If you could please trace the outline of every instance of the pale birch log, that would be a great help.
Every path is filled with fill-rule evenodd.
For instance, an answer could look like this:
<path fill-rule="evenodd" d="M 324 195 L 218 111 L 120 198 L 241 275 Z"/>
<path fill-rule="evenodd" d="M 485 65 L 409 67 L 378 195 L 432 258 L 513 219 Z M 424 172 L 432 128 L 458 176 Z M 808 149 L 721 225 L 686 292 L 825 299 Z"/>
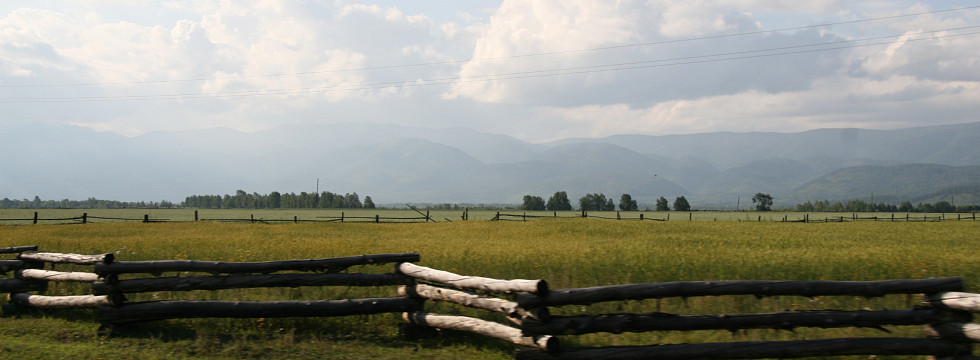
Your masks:
<path fill-rule="evenodd" d="M 929 296 L 928 303 L 934 306 L 939 306 L 959 310 L 974 312 L 980 312 L 980 294 L 967 293 L 963 292 L 943 292 L 935 294 Z"/>
<path fill-rule="evenodd" d="M 32 279 L 67 282 L 86 282 L 91 283 L 97 281 L 99 277 L 96 273 L 76 272 L 63 272 L 34 269 L 24 269 L 15 271 L 15 277 L 26 279 Z"/>
<path fill-rule="evenodd" d="M 18 259 L 23 259 L 41 261 L 55 263 L 70 263 L 84 265 L 93 265 L 99 263 L 112 263 L 114 259 L 114 255 L 110 253 L 94 255 L 86 255 L 63 253 L 40 252 L 32 251 L 23 252 L 18 255 Z"/>
<path fill-rule="evenodd" d="M 481 296 L 480 295 L 458 290 L 443 288 L 421 284 L 415 284 L 411 285 L 398 287 L 398 295 L 403 296 L 412 297 L 451 302 L 469 307 L 493 311 L 505 314 L 511 317 L 520 318 L 530 317 L 531 318 L 539 318 L 538 314 L 518 307 L 517 303 L 503 299 Z"/>
<path fill-rule="evenodd" d="M 559 347 L 558 338 L 551 336 L 530 337 L 524 336 L 519 329 L 497 323 L 469 317 L 432 314 L 421 312 L 414 312 L 410 313 L 403 313 L 403 320 L 418 325 L 458 331 L 466 331 L 507 341 L 517 345 L 535 348 L 552 352 L 558 351 Z"/>
<path fill-rule="evenodd" d="M 107 296 L 86 295 L 78 296 L 45 296 L 22 293 L 17 293 L 13 294 L 8 294 L 8 302 L 19 305 L 44 308 L 92 308 L 112 304 Z"/>
<path fill-rule="evenodd" d="M 472 289 L 496 292 L 510 293 L 523 292 L 542 294 L 547 293 L 548 287 L 545 280 L 526 280 L 522 279 L 504 280 L 473 276 L 464 276 L 449 272 L 416 265 L 408 262 L 396 264 L 396 271 L 406 275 L 420 279 L 446 284 L 459 289 Z"/>
<path fill-rule="evenodd" d="M 943 323 L 939 324 L 926 325 L 925 329 L 925 334 L 929 337 L 938 337 L 948 340 L 964 342 L 980 342 L 980 325 L 972 323 Z"/>

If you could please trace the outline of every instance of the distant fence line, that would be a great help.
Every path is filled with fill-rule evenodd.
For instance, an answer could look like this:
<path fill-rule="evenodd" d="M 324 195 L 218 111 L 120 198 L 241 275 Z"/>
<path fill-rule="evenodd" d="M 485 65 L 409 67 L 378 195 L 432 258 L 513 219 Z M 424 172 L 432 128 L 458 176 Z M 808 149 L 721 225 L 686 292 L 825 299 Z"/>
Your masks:
<path fill-rule="evenodd" d="M 420 216 L 383 216 L 379 214 L 372 216 L 351 216 L 342 211 L 339 216 L 318 216 L 313 219 L 302 219 L 295 215 L 291 218 L 257 218 L 253 213 L 247 218 L 201 218 L 198 210 L 194 210 L 193 220 L 176 220 L 165 218 L 151 218 L 148 213 L 138 218 L 111 217 L 90 215 L 86 212 L 74 217 L 64 217 L 42 218 L 36 210 L 31 218 L 0 218 L 0 224 L 15 222 L 38 224 L 44 223 L 81 224 L 100 222 L 134 222 L 151 223 L 174 222 L 195 222 L 199 221 L 214 222 L 281 223 L 315 223 L 319 222 L 362 223 L 404 223 L 451 222 L 449 218 L 437 219 L 431 216 L 429 209 L 424 212 L 416 210 Z M 726 221 L 784 222 L 815 223 L 870 221 L 877 222 L 932 222 L 977 220 L 976 212 L 951 214 L 916 214 L 908 213 L 900 214 L 892 213 L 880 216 L 867 216 L 868 213 L 817 217 L 813 217 L 808 213 L 783 214 L 779 217 L 780 212 L 770 212 L 768 216 L 757 213 L 754 217 L 734 218 Z M 651 217 L 643 212 L 633 211 L 604 211 L 596 212 L 582 211 L 573 215 L 561 214 L 554 210 L 551 215 L 536 213 L 507 213 L 498 211 L 488 220 L 493 221 L 525 221 L 542 218 L 587 218 L 609 220 L 670 221 L 710 221 L 705 219 L 695 220 L 694 214 L 699 212 L 684 212 L 680 211 L 658 212 L 663 217 Z M 469 220 L 469 209 L 463 210 L 458 219 L 464 221 Z"/>
<path fill-rule="evenodd" d="M 632 359 L 665 358 L 676 359 L 719 358 L 740 359 L 856 355 L 926 355 L 948 357 L 971 355 L 971 343 L 980 342 L 980 325 L 972 323 L 972 312 L 980 312 L 980 294 L 964 293 L 962 278 L 905 279 L 870 281 L 797 281 L 773 280 L 687 281 L 617 285 L 553 290 L 545 280 L 507 280 L 461 275 L 414 264 L 421 260 L 418 253 L 364 255 L 321 259 L 302 259 L 256 262 L 223 262 L 186 260 L 118 261 L 112 253 L 89 255 L 40 252 L 35 245 L 0 248 L 0 254 L 17 254 L 16 260 L 0 260 L 0 275 L 13 270 L 14 278 L 0 278 L 0 292 L 10 293 L 6 299 L 12 306 L 35 308 L 94 308 L 103 334 L 118 332 L 127 324 L 168 319 L 217 318 L 328 317 L 402 312 L 402 333 L 409 336 L 431 333 L 433 328 L 470 332 L 518 344 L 515 359 Z M 549 308 L 576 305 L 586 312 L 589 304 L 680 297 L 752 295 L 759 299 L 770 296 L 844 296 L 877 297 L 893 294 L 926 294 L 923 304 L 906 310 L 831 310 L 805 311 L 785 310 L 777 313 L 697 315 L 659 313 L 553 315 Z M 820 328 L 877 328 L 925 324 L 924 338 L 904 337 L 870 337 L 780 341 L 750 341 L 599 347 L 564 347 L 558 338 L 598 332 L 611 333 L 665 331 Z M 125 295 L 139 292 L 209 290 L 266 287 L 333 286 L 387 286 L 398 285 L 396 297 L 328 300 L 261 301 L 172 300 L 128 302 Z M 438 301 L 505 314 L 508 324 L 470 317 L 425 312 L 426 301 Z M 49 281 L 73 281 L 91 283 L 93 295 L 49 296 L 28 293 L 45 291 Z M 351 267 L 395 263 L 394 272 L 383 274 L 338 273 Z M 38 270 L 47 264 L 66 263 L 93 267 L 91 272 L 62 272 Z M 204 272 L 211 276 L 161 277 L 164 272 Z M 156 277 L 119 278 L 130 274 L 152 274 Z M 275 273 L 281 271 L 304 271 L 309 273 Z"/>

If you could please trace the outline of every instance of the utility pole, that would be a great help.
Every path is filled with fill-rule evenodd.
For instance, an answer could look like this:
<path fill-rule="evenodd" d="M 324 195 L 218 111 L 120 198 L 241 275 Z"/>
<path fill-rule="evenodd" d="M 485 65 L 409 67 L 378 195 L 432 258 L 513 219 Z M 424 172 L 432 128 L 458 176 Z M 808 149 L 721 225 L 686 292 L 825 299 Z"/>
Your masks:
<path fill-rule="evenodd" d="M 736 212 L 740 211 L 739 210 L 740 204 L 740 197 L 738 197 L 737 200 Z"/>
<path fill-rule="evenodd" d="M 315 194 L 319 194 L 319 178 L 317 178 L 316 181 L 316 190 Z"/>

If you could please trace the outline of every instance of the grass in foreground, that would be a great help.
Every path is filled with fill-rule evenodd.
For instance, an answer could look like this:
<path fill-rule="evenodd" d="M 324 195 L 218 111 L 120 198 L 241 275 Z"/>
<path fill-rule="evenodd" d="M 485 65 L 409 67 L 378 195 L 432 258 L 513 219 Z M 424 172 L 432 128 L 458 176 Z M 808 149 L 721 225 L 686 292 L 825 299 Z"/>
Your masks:
<path fill-rule="evenodd" d="M 419 251 L 422 265 L 463 274 L 500 278 L 547 279 L 553 289 L 659 281 L 765 279 L 794 280 L 871 280 L 963 276 L 970 291 L 980 289 L 980 259 L 972 255 L 977 246 L 980 224 L 973 222 L 918 223 L 836 223 L 824 224 L 708 222 L 623 222 L 577 219 L 542 219 L 530 222 L 492 222 L 478 221 L 429 224 L 249 224 L 197 223 L 0 226 L 0 247 L 37 244 L 45 251 L 84 253 L 115 252 L 119 260 L 189 259 L 223 261 L 257 261 Z M 396 314 L 324 319 L 196 319 L 147 323 L 128 337 L 97 338 L 97 325 L 90 310 L 49 312 L 5 312 L 0 319 L 0 356 L 7 358 L 115 357 L 156 359 L 231 358 L 460 358 L 509 359 L 511 346 L 469 334 L 451 334 L 428 340 L 406 340 L 396 333 L 400 320 Z M 615 312 L 727 313 L 836 308 L 902 309 L 915 305 L 915 300 L 900 296 L 881 299 L 780 297 L 762 299 L 730 297 L 641 301 L 555 309 L 564 314 Z M 874 330 L 799 330 L 795 332 L 760 330 L 734 333 L 709 331 L 685 333 L 599 334 L 567 338 L 567 342 L 592 346 L 770 339 L 774 340 L 844 336 L 881 336 Z M 394 288 L 286 288 L 183 293 L 160 292 L 133 296 L 133 301 L 157 299 L 284 300 L 297 299 L 335 299 L 374 296 L 394 296 Z M 426 304 L 429 311 L 461 314 L 499 320 L 498 316 L 442 304 Z M 48 295 L 87 294 L 83 285 L 53 284 Z M 895 329 L 893 336 L 920 336 L 918 327 Z M 389 265 L 351 269 L 360 272 L 391 272 Z"/>

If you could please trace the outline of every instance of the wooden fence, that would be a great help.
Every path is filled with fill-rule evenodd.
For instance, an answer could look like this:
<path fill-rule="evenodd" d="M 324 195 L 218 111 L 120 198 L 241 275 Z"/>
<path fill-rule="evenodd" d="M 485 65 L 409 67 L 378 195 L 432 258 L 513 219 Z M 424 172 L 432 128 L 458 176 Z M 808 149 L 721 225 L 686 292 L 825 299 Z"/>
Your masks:
<path fill-rule="evenodd" d="M 7 301 L 16 306 L 47 308 L 51 307 L 94 308 L 103 330 L 130 323 L 168 319 L 195 318 L 325 317 L 383 313 L 402 313 L 406 335 L 432 328 L 471 332 L 519 345 L 514 356 L 519 359 L 609 359 L 780 358 L 853 355 L 907 355 L 970 356 L 972 342 L 980 342 L 980 325 L 973 324 L 971 312 L 980 312 L 980 295 L 964 293 L 961 278 L 943 278 L 875 281 L 779 281 L 775 280 L 691 281 L 617 285 L 586 288 L 551 290 L 546 280 L 505 280 L 457 274 L 414 264 L 421 259 L 418 253 L 365 255 L 335 258 L 268 261 L 264 262 L 225 262 L 182 260 L 144 261 L 119 261 L 111 254 L 86 255 L 39 252 L 36 246 L 0 248 L 0 254 L 17 254 L 16 259 L 0 261 L 0 273 L 15 276 L 0 279 L 0 292 L 10 293 Z M 588 313 L 589 305 L 606 302 L 623 302 L 650 299 L 751 295 L 759 298 L 775 296 L 841 296 L 878 297 L 893 294 L 925 294 L 923 305 L 903 310 L 878 310 L 854 309 L 741 314 L 690 315 L 661 313 L 631 314 Z M 661 331 L 822 328 L 905 326 L 926 324 L 924 337 L 873 337 L 780 341 L 756 341 L 601 347 L 565 347 L 558 338 L 600 332 L 614 333 Z M 145 292 L 303 286 L 397 286 L 397 296 L 360 299 L 285 301 L 232 301 L 176 300 L 129 302 L 125 295 Z M 441 302 L 504 314 L 507 324 L 478 318 L 426 312 L 428 302 Z M 46 291 L 47 283 L 63 281 L 91 283 L 91 294 L 67 296 L 47 296 L 29 293 Z M 395 263 L 394 272 L 378 274 L 339 273 L 351 267 Z M 62 272 L 42 270 L 45 264 L 69 263 L 91 268 L 91 272 Z M 571 305 L 588 314 L 567 316 L 551 309 Z M 171 272 L 205 273 L 209 276 L 162 276 Z"/>

